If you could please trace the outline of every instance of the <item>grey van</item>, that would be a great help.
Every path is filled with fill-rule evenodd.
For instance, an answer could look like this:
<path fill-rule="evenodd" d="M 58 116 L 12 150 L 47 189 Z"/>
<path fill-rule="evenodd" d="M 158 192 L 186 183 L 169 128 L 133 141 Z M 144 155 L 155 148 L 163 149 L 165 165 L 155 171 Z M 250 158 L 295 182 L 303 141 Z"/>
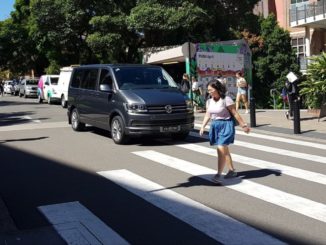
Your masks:
<path fill-rule="evenodd" d="M 194 127 L 194 117 L 193 108 L 191 102 L 186 95 L 179 90 L 177 85 L 166 71 L 159 66 L 143 65 L 86 65 L 74 68 L 70 81 L 68 92 L 68 120 L 74 131 L 81 131 L 87 124 L 110 131 L 113 141 L 117 144 L 122 144 L 127 142 L 130 136 L 151 135 L 157 135 L 164 134 L 176 139 L 184 139 Z"/>

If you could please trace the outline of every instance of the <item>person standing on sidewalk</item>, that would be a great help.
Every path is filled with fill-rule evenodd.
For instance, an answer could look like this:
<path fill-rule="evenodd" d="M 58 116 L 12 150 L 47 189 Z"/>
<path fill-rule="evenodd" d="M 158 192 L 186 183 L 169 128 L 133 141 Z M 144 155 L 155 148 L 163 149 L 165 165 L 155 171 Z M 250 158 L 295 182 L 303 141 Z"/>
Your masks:
<path fill-rule="evenodd" d="M 186 73 L 184 73 L 183 76 L 183 78 L 180 84 L 180 90 L 186 94 L 187 94 L 187 95 L 190 99 L 190 93 L 189 95 L 190 90 L 190 86 L 189 75 Z"/>
<path fill-rule="evenodd" d="M 288 102 L 289 106 L 289 110 L 286 113 L 286 118 L 289 119 L 293 118 L 293 114 L 294 103 L 296 99 L 299 99 L 298 92 L 298 87 L 296 81 L 292 82 L 291 82 L 287 80 L 285 83 L 285 87 L 287 94 Z"/>
<path fill-rule="evenodd" d="M 214 79 L 208 84 L 208 91 L 211 97 L 207 102 L 206 108 L 207 108 L 199 134 L 202 136 L 205 130 L 207 123 L 211 120 L 209 135 L 210 145 L 217 145 L 217 174 L 213 177 L 212 181 L 218 184 L 221 184 L 223 179 L 222 174 L 226 164 L 229 170 L 224 178 L 231 178 L 237 176 L 230 153 L 228 145 L 234 143 L 235 133 L 235 120 L 237 120 L 244 132 L 249 133 L 250 129 L 235 108 L 233 100 L 228 96 L 226 96 L 226 87 L 222 83 Z"/>
<path fill-rule="evenodd" d="M 241 101 L 244 103 L 246 111 L 245 110 L 246 115 L 249 111 L 248 110 L 248 101 L 247 96 L 248 88 L 248 84 L 245 79 L 240 72 L 237 72 L 236 74 L 236 78 L 237 80 L 236 85 L 238 89 L 237 91 L 236 104 L 236 109 L 238 112 L 240 101 Z"/>

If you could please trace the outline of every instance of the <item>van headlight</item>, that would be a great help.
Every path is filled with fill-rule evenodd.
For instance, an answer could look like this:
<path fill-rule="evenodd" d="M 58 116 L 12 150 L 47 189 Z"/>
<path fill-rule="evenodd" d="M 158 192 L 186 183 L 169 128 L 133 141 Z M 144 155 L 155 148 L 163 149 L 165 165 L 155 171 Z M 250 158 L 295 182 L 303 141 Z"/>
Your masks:
<path fill-rule="evenodd" d="M 146 105 L 142 104 L 132 104 L 124 103 L 125 109 L 130 113 L 143 113 L 148 111 Z"/>

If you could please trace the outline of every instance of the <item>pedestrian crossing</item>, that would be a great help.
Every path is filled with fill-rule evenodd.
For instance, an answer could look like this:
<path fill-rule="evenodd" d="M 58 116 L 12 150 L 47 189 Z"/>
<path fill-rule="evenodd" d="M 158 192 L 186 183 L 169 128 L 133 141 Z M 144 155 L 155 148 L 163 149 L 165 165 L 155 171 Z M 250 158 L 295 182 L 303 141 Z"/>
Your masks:
<path fill-rule="evenodd" d="M 236 140 L 235 146 L 259 153 L 259 158 L 246 153 L 238 154 L 235 150 L 231 153 L 233 161 L 239 168 L 268 170 L 278 175 L 269 182 L 263 183 L 255 179 L 249 180 L 240 175 L 235 178 L 223 180 L 223 186 L 214 186 L 210 180 L 216 173 L 216 148 L 208 146 L 207 135 L 201 138 L 196 132 L 192 132 L 189 138 L 182 142 L 172 142 L 168 140 L 159 140 L 162 144 L 150 148 L 140 147 L 135 151 L 131 151 L 131 155 L 143 160 L 147 167 L 155 172 L 147 177 L 148 172 L 142 172 L 135 167 L 130 169 L 114 169 L 98 171 L 98 175 L 122 188 L 127 192 L 140 198 L 146 203 L 157 207 L 178 220 L 187 224 L 219 243 L 228 244 L 284 244 L 294 241 L 304 243 L 323 244 L 326 240 L 326 236 L 322 231 L 326 229 L 326 203 L 323 198 L 319 199 L 300 193 L 292 193 L 285 187 L 278 188 L 273 182 L 284 182 L 289 185 L 296 183 L 301 186 L 319 187 L 308 191 L 323 191 L 320 195 L 326 194 L 326 170 L 319 171 L 311 171 L 297 167 L 289 166 L 286 162 L 272 161 L 264 159 L 266 152 L 276 157 L 283 156 L 305 164 L 314 164 L 318 163 L 322 166 L 326 163 L 326 159 L 323 155 L 324 145 L 320 144 L 277 137 L 272 137 L 257 133 L 250 135 L 241 134 L 242 141 Z M 63 217 L 69 213 L 80 217 L 89 215 L 90 211 L 76 212 L 66 207 L 72 208 L 72 204 L 60 204 L 53 209 L 49 207 L 39 207 L 41 211 L 67 241 L 71 238 L 71 234 L 65 231 L 68 226 L 62 224 L 79 222 L 83 224 L 80 230 L 86 229 L 81 233 L 85 237 L 94 233 L 101 244 L 111 244 L 104 234 L 107 232 L 120 241 L 115 244 L 129 244 L 128 237 L 119 237 L 119 230 L 114 230 L 99 220 L 95 221 L 96 226 L 86 224 L 89 219 L 84 217 L 83 221 L 67 218 L 61 220 L 55 217 Z M 183 192 L 178 189 L 174 190 L 162 180 L 162 168 L 166 174 L 165 178 L 173 177 L 174 186 L 181 187 L 180 183 L 186 183 L 190 178 L 195 177 L 211 184 L 200 188 L 201 192 L 191 185 L 187 192 Z M 236 207 L 240 204 L 246 206 L 253 205 L 257 210 L 257 216 L 254 211 L 247 213 L 240 213 L 236 209 L 234 214 L 221 208 L 218 202 L 228 202 L 228 205 Z M 305 146 L 309 152 L 309 147 L 320 150 L 321 154 L 311 154 L 285 149 L 287 144 L 295 144 Z M 252 137 L 265 140 L 267 145 L 259 145 L 251 141 Z M 264 225 L 268 218 L 269 222 L 273 222 L 278 218 L 280 223 Z M 221 200 L 230 194 L 234 199 Z M 307 225 L 312 229 L 305 229 L 303 224 Z M 100 227 L 101 232 L 92 231 Z M 240 220 L 239 215 L 248 217 Z M 217 188 L 220 195 L 215 197 Z M 291 182 L 286 178 L 295 178 Z M 269 146 L 272 141 L 275 147 Z M 285 224 L 281 227 L 277 227 L 281 223 Z M 205 140 L 195 141 L 200 138 Z M 241 204 L 236 200 L 242 200 Z M 58 212 L 58 216 L 52 214 Z M 79 203 L 76 207 L 81 208 Z"/>
<path fill-rule="evenodd" d="M 217 241 L 226 244 L 285 244 L 280 241 L 249 226 L 235 220 L 221 213 L 198 202 L 192 200 L 171 190 L 165 189 L 164 187 L 146 179 L 127 170 L 118 170 L 114 171 L 99 172 L 99 174 L 112 181 L 145 200 L 169 213 L 181 220 L 189 224 Z"/>

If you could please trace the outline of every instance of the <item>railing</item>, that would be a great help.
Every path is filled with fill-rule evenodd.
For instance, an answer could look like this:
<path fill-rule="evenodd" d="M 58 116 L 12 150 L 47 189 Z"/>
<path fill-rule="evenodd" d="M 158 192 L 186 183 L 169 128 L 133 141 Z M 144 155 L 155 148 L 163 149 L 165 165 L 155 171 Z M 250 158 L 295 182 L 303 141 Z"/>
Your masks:
<path fill-rule="evenodd" d="M 320 15 L 324 15 L 324 19 L 325 18 L 326 8 L 326 0 L 319 0 L 319 1 L 309 4 L 302 4 L 298 6 L 293 4 L 290 10 L 290 23 L 295 22 L 299 23 L 297 22 L 300 20 L 305 20 L 308 18 L 312 17 L 315 19 L 316 16 Z"/>

